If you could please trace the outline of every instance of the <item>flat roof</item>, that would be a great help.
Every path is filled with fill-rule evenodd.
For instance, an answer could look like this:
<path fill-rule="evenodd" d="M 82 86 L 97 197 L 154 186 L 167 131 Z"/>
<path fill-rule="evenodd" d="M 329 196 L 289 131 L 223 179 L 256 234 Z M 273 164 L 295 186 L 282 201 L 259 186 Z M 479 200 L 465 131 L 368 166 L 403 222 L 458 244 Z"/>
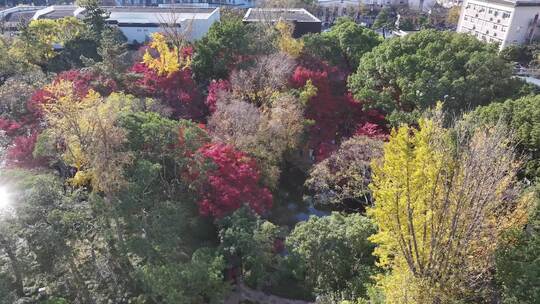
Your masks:
<path fill-rule="evenodd" d="M 209 19 L 220 8 L 214 7 L 210 8 L 200 7 L 168 7 L 164 8 L 156 7 L 110 7 L 102 6 L 103 9 L 107 10 L 110 14 L 108 21 L 112 22 L 128 24 L 155 24 L 174 23 L 194 19 Z M 33 18 L 46 19 L 58 19 L 70 16 L 74 16 L 79 17 L 85 14 L 84 8 L 73 6 L 50 6 L 40 10 L 33 14 Z"/>
<path fill-rule="evenodd" d="M 35 13 L 38 9 L 34 9 L 36 10 L 30 10 L 14 12 L 8 13 L 4 16 L 3 21 L 8 22 L 13 22 L 28 21 L 33 17 Z"/>
<path fill-rule="evenodd" d="M 246 13 L 242 21 L 251 22 L 255 22 L 264 21 L 275 22 L 280 20 L 300 22 L 321 22 L 320 20 L 306 10 L 304 9 L 297 9 L 275 8 L 250 8 Z"/>
<path fill-rule="evenodd" d="M 488 4 L 497 4 L 506 6 L 511 7 L 524 7 L 529 6 L 533 7 L 536 6 L 540 6 L 540 0 L 475 0 L 473 1 L 482 2 Z"/>
<path fill-rule="evenodd" d="M 188 6 L 184 7 L 180 6 L 168 7 L 149 7 L 127 6 L 119 6 L 115 7 L 102 7 L 111 13 L 115 12 L 130 13 L 158 13 L 177 12 L 181 13 L 204 14 L 210 14 L 216 10 L 216 7 L 194 7 Z"/>
<path fill-rule="evenodd" d="M 111 13 L 107 21 L 115 21 L 119 23 L 155 24 L 180 22 L 185 20 L 198 19 L 207 19 L 218 10 L 219 12 L 219 8 L 205 8 L 183 7 L 166 8 L 152 7 L 106 7 L 105 9 Z"/>
<path fill-rule="evenodd" d="M 49 12 L 47 12 L 40 16 L 40 19 L 60 19 L 66 17 L 74 17 L 75 15 L 75 11 L 79 8 L 75 6 L 54 6 L 52 10 Z"/>

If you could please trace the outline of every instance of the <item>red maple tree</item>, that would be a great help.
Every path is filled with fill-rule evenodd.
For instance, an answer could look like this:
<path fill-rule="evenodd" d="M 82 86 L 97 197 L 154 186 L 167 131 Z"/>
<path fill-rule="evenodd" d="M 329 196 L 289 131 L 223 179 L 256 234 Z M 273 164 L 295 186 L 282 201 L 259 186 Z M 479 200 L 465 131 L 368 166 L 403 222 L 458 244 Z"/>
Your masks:
<path fill-rule="evenodd" d="M 216 104 L 220 93 L 221 92 L 229 91 L 231 87 L 229 81 L 225 80 L 214 80 L 209 84 L 208 89 L 208 94 L 205 102 L 210 112 L 211 113 L 215 112 L 216 108 Z"/>
<path fill-rule="evenodd" d="M 157 71 L 149 67 L 144 62 L 134 63 L 130 71 L 139 75 L 139 78 L 133 83 L 127 85 L 129 91 L 138 96 L 144 96 L 157 98 L 164 102 L 170 109 L 174 117 L 198 120 L 202 120 L 207 111 L 200 93 L 192 76 L 192 70 L 186 67 L 172 73 L 164 75 L 159 75 Z M 192 56 L 193 50 L 190 46 L 179 50 L 182 58 Z M 154 49 L 147 47 L 143 47 L 139 52 L 144 53 L 147 49 L 151 53 L 155 53 Z"/>
<path fill-rule="evenodd" d="M 211 143 L 200 148 L 198 152 L 205 158 L 209 160 L 213 163 L 214 167 L 207 172 L 207 182 L 202 188 L 202 198 L 198 203 L 200 213 L 207 216 L 221 217 L 232 212 L 245 204 L 249 206 L 255 212 L 261 214 L 270 209 L 272 205 L 272 195 L 268 189 L 260 185 L 260 173 L 255 160 L 230 145 L 219 143 Z"/>
<path fill-rule="evenodd" d="M 301 66 L 296 68 L 291 78 L 291 85 L 295 88 L 304 87 L 309 79 L 317 89 L 317 94 L 308 101 L 306 108 L 306 117 L 316 122 L 310 127 L 310 145 L 314 152 L 316 161 L 319 161 L 327 157 L 338 147 L 341 140 L 356 134 L 362 134 L 370 136 L 381 136 L 387 133 L 384 116 L 376 111 L 363 111 L 361 102 L 354 100 L 351 93 L 346 91 L 343 77 L 332 78 L 328 75 L 340 74 L 335 68 L 320 62 L 319 69 L 311 69 Z"/>

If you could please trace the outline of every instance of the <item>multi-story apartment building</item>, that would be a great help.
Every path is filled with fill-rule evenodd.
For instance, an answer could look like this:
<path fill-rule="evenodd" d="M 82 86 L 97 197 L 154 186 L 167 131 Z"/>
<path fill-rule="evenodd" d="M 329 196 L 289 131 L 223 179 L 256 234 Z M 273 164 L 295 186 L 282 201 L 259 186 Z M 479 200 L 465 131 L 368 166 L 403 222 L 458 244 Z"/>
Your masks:
<path fill-rule="evenodd" d="M 540 7 L 540 0 L 466 0 L 464 1 L 457 29 L 457 32 L 468 33 L 483 41 L 499 44 L 500 49 L 512 44 L 527 44 L 536 38 L 538 30 Z"/>

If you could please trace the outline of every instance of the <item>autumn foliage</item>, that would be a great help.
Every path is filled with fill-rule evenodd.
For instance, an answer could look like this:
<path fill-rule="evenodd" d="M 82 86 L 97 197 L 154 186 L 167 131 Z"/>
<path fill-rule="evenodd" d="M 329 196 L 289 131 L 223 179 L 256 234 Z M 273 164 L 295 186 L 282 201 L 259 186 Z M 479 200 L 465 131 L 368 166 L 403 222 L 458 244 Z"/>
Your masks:
<path fill-rule="evenodd" d="M 189 66 L 180 66 L 180 64 L 164 67 L 163 64 L 171 64 L 171 57 L 159 65 L 160 61 L 148 54 L 153 53 L 159 56 L 156 49 L 150 49 L 146 48 L 145 55 L 146 60 L 142 62 L 134 64 L 130 71 L 139 75 L 139 79 L 134 84 L 131 89 L 132 92 L 141 95 L 158 98 L 164 102 L 171 110 L 173 116 L 185 118 L 200 119 L 205 112 L 205 108 L 195 82 L 192 77 L 192 72 Z M 179 59 L 189 57 L 194 50 L 191 48 L 186 48 L 178 51 L 181 55 L 173 57 Z M 167 51 L 168 56 L 172 56 Z M 181 64 L 186 64 L 183 60 Z"/>
<path fill-rule="evenodd" d="M 198 202 L 200 213 L 207 216 L 221 217 L 232 212 L 245 204 L 249 206 L 255 212 L 261 214 L 270 209 L 272 205 L 272 195 L 268 189 L 260 186 L 260 173 L 255 160 L 246 155 L 245 153 L 237 150 L 232 146 L 220 143 L 214 143 L 202 147 L 199 151 L 201 155 L 212 162 L 214 167 L 207 172 L 208 180 L 202 192 L 203 199 Z"/>
<path fill-rule="evenodd" d="M 56 86 L 63 82 L 71 82 L 75 96 L 79 99 L 86 97 L 90 90 L 96 91 L 103 96 L 107 96 L 118 89 L 117 83 L 113 80 L 88 71 L 74 70 L 68 70 L 57 75 L 50 86 L 45 87 L 35 92 L 27 103 L 27 108 L 31 115 L 35 117 L 41 117 L 43 104 L 44 104 L 58 98 L 52 93 L 51 86 Z"/>
<path fill-rule="evenodd" d="M 38 133 L 37 131 L 29 135 L 24 135 L 18 136 L 13 138 L 12 145 L 7 151 L 6 155 L 6 159 L 9 166 L 14 166 L 27 168 L 31 168 L 42 165 L 44 164 L 44 160 L 40 158 L 36 159 L 33 155 L 33 151 L 37 140 Z"/>
<path fill-rule="evenodd" d="M 209 84 L 208 89 L 208 94 L 205 102 L 210 112 L 210 113 L 214 113 L 216 109 L 216 105 L 220 92 L 225 92 L 230 90 L 231 86 L 228 80 L 214 80 Z"/>
<path fill-rule="evenodd" d="M 375 110 L 369 111 L 363 111 L 361 103 L 355 100 L 350 93 L 344 90 L 344 85 L 339 83 L 339 80 L 331 79 L 333 74 L 339 74 L 335 67 L 331 67 L 321 63 L 321 69 L 309 69 L 302 66 L 298 66 L 291 77 L 291 83 L 293 87 L 298 88 L 305 86 L 309 79 L 317 89 L 317 94 L 309 99 L 306 108 L 306 118 L 315 121 L 310 130 L 310 145 L 315 151 L 316 160 L 321 160 L 327 157 L 330 153 L 336 149 L 341 139 L 355 135 L 366 135 L 372 137 L 378 137 L 383 136 L 388 133 L 384 126 L 384 116 Z"/>

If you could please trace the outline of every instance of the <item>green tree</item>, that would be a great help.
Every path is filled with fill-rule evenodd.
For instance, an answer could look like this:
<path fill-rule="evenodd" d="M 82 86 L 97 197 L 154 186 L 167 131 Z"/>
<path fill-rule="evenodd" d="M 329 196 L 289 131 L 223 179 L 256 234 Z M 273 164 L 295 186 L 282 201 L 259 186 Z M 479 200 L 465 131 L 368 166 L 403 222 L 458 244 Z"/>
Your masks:
<path fill-rule="evenodd" d="M 81 37 L 85 34 L 86 28 L 82 22 L 74 17 L 66 17 L 59 19 L 44 19 L 34 20 L 27 26 L 22 29 L 20 35 L 15 39 L 9 52 L 11 56 L 14 56 L 23 62 L 27 62 L 33 64 L 38 65 L 44 68 L 48 65 L 50 60 L 57 56 L 55 46 L 63 46 L 71 40 L 77 39 Z"/>
<path fill-rule="evenodd" d="M 350 76 L 348 85 L 356 98 L 363 101 L 366 107 L 382 109 L 388 113 L 411 112 L 415 110 L 422 111 L 435 105 L 436 101 L 444 101 L 444 109 L 457 113 L 516 95 L 524 83 L 512 77 L 512 67 L 497 55 L 497 50 L 491 45 L 485 44 L 468 35 L 456 33 L 426 30 L 417 33 L 385 41 L 371 52 L 364 55 L 356 73 Z"/>
<path fill-rule="evenodd" d="M 222 303 L 230 288 L 229 284 L 224 280 L 223 273 L 225 266 L 224 258 L 208 248 L 200 248 L 193 255 L 190 262 L 183 264 L 171 264 L 156 267 L 150 266 L 145 266 L 140 274 L 148 289 L 147 294 L 156 301 L 160 303 L 175 304 Z"/>
<path fill-rule="evenodd" d="M 386 34 L 386 30 L 391 30 L 395 28 L 395 21 L 393 17 L 392 16 L 392 12 L 390 8 L 386 7 L 385 7 L 378 13 L 372 26 L 375 29 L 382 29 L 383 31 L 383 35 L 385 38 Z"/>
<path fill-rule="evenodd" d="M 106 20 L 109 17 L 110 13 L 101 7 L 101 1 L 97 0 L 77 0 L 77 5 L 85 8 L 85 13 L 83 18 L 83 22 L 87 25 L 90 33 L 90 37 L 96 42 L 101 40 L 103 31 L 108 27 Z"/>
<path fill-rule="evenodd" d="M 242 277 L 248 285 L 258 288 L 264 287 L 269 285 L 274 281 L 273 277 L 280 264 L 279 257 L 274 250 L 274 243 L 280 233 L 279 228 L 270 222 L 263 220 L 245 207 L 238 210 L 231 215 L 222 219 L 217 223 L 220 229 L 219 236 L 221 243 L 219 247 L 224 256 L 235 266 L 240 268 L 242 273 Z"/>
<path fill-rule="evenodd" d="M 74 283 L 68 289 L 61 292 L 64 296 L 84 302 L 92 301 L 92 297 L 85 281 L 91 279 L 81 271 L 83 260 L 77 257 L 86 250 L 78 246 L 78 240 L 92 229 L 92 221 L 88 219 L 89 205 L 83 201 L 84 196 L 80 191 L 64 192 L 62 183 L 55 175 L 21 171 L 6 171 L 0 177 L 4 186 L 10 190 L 10 202 L 12 207 L 14 228 L 19 228 L 16 237 L 17 242 L 13 242 L 9 246 L 9 241 L 3 236 L 1 244 L 9 257 L 15 277 L 20 280 L 19 285 L 33 281 L 39 284 L 50 284 L 51 289 L 57 289 L 62 280 L 69 280 Z M 23 262 L 35 264 L 33 267 L 24 266 Z M 24 240 L 25 244 L 20 244 L 20 240 Z M 25 256 L 19 255 L 26 252 Z"/>
<path fill-rule="evenodd" d="M 501 50 L 500 56 L 506 60 L 512 63 L 514 62 L 518 62 L 525 65 L 529 64 L 533 59 L 534 51 L 535 53 L 535 47 L 530 45 L 526 46 L 522 45 L 510 45 Z"/>
<path fill-rule="evenodd" d="M 338 19 L 336 23 L 331 27 L 329 31 L 318 34 L 310 34 L 303 37 L 305 45 L 304 52 L 321 59 L 329 62 L 334 65 L 344 65 L 351 70 L 356 70 L 361 57 L 383 41 L 381 37 L 373 31 L 357 24 L 351 19 L 347 17 L 343 17 Z"/>
<path fill-rule="evenodd" d="M 371 282 L 370 278 L 375 272 L 373 251 L 376 246 L 367 239 L 376 232 L 376 228 L 370 220 L 358 214 L 343 215 L 335 212 L 328 216 L 320 218 L 312 216 L 308 221 L 297 224 L 286 240 L 287 247 L 291 255 L 299 258 L 298 262 L 304 266 L 305 272 L 305 279 L 318 295 L 330 295 L 336 302 L 343 299 L 355 299 L 366 295 L 365 285 Z"/>
<path fill-rule="evenodd" d="M 536 201 L 536 205 L 530 215 L 529 220 L 525 229 L 512 229 L 504 234 L 502 243 L 497 250 L 496 255 L 496 275 L 497 281 L 502 291 L 503 303 L 507 304 L 528 303 L 537 303 L 540 299 L 540 283 L 537 278 L 540 277 L 540 260 L 538 256 L 540 249 L 540 200 L 538 196 L 538 189 L 536 189 L 535 197 Z"/>
<path fill-rule="evenodd" d="M 0 59 L 0 84 L 4 83 L 9 77 L 15 76 L 36 70 L 40 68 L 32 64 L 22 58 L 18 56 L 13 56 L 14 53 L 18 53 L 18 51 L 14 49 L 14 45 L 17 40 L 13 38 L 1 37 L 0 40 L 0 51 L 4 54 L 11 54 L 8 56 L 3 56 Z"/>
<path fill-rule="evenodd" d="M 154 266 L 165 266 L 171 263 L 188 262 L 195 249 L 207 242 L 216 240 L 213 229 L 208 220 L 198 216 L 197 199 L 197 180 L 189 175 L 190 168 L 196 162 L 189 156 L 208 141 L 206 133 L 192 122 L 170 120 L 152 112 L 127 112 L 120 117 L 119 124 L 126 132 L 126 149 L 132 151 L 133 161 L 125 170 L 127 186 L 117 197 L 115 211 L 125 224 L 123 228 L 127 248 L 132 252 L 144 258 Z M 199 173 L 204 176 L 204 170 Z M 145 235 L 139 232 L 145 230 Z"/>
<path fill-rule="evenodd" d="M 534 95 L 532 96 L 527 96 L 514 100 L 510 99 L 499 103 L 493 103 L 489 105 L 481 107 L 470 113 L 466 117 L 471 123 L 475 123 L 482 127 L 495 124 L 499 122 L 504 123 L 507 127 L 515 132 L 515 143 L 520 151 L 529 156 L 523 169 L 525 176 L 531 179 L 534 179 L 540 176 L 540 96 Z"/>
<path fill-rule="evenodd" d="M 106 28 L 102 33 L 97 50 L 98 58 L 81 58 L 85 65 L 98 74 L 116 80 L 118 84 L 123 84 L 127 77 L 126 74 L 127 70 L 132 64 L 132 59 L 128 50 L 125 37 L 123 35 L 117 28 Z"/>
<path fill-rule="evenodd" d="M 249 55 L 251 53 L 250 28 L 244 24 L 240 18 L 231 17 L 220 21 L 213 24 L 206 35 L 195 44 L 195 54 L 193 58 L 192 66 L 196 79 L 204 83 L 208 83 L 211 79 L 226 79 L 230 73 L 230 69 L 236 64 L 241 56 Z"/>

